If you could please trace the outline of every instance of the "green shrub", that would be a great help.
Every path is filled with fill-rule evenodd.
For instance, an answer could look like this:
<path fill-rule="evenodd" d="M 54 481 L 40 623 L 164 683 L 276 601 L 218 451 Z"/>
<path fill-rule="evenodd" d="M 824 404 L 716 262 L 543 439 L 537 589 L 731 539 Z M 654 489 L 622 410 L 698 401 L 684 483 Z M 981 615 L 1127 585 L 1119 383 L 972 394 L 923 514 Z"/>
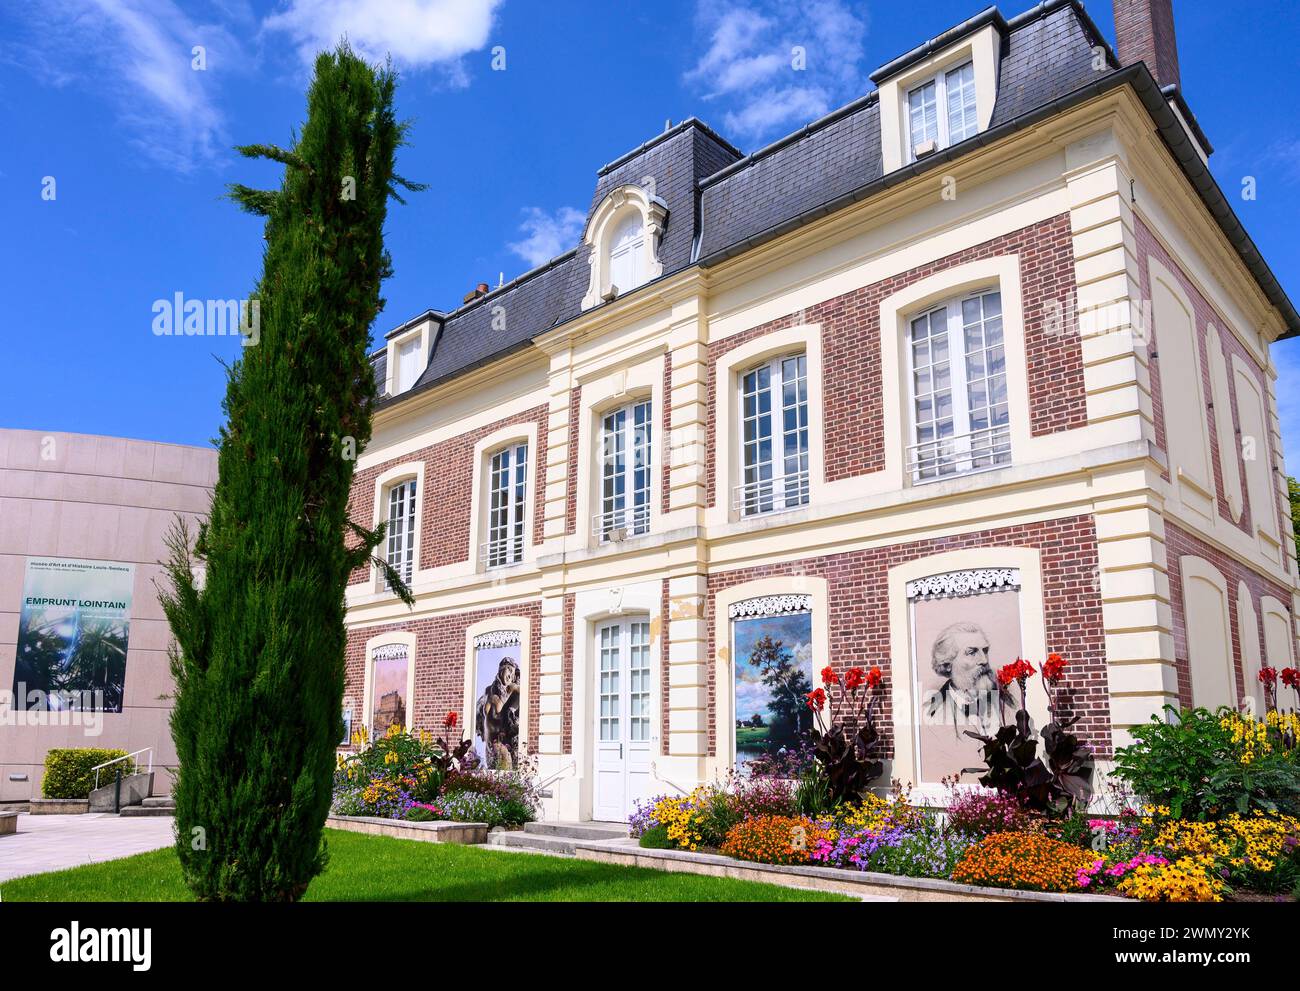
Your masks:
<path fill-rule="evenodd" d="M 666 825 L 658 823 L 647 828 L 639 839 L 639 845 L 644 848 L 655 849 L 665 849 L 672 848 L 674 844 L 669 839 Z"/>
<path fill-rule="evenodd" d="M 1145 801 L 1168 808 L 1173 818 L 1215 820 L 1234 812 L 1245 813 L 1252 809 L 1300 814 L 1300 763 L 1295 750 L 1288 751 L 1279 746 L 1247 754 L 1241 739 L 1235 739 L 1230 726 L 1243 721 L 1230 710 L 1222 707 L 1217 714 L 1201 708 L 1178 711 L 1167 705 L 1171 718 L 1168 722 L 1156 717 L 1132 730 L 1134 744 L 1117 750 L 1115 773 Z"/>
<path fill-rule="evenodd" d="M 44 797 L 54 799 L 86 799 L 94 787 L 95 777 L 94 767 L 119 757 L 125 757 L 127 752 L 120 749 L 88 748 L 67 748 L 63 749 L 51 749 L 46 756 L 42 792 Z M 134 761 L 127 760 L 100 771 L 100 785 L 111 783 L 120 766 L 124 777 L 134 772 Z"/>

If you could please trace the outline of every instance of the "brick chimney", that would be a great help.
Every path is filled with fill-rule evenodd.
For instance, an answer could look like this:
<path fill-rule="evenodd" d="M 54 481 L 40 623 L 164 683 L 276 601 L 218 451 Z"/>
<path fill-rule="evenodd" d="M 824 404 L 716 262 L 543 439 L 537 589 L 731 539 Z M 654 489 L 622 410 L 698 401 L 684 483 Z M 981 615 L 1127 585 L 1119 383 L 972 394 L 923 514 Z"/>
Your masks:
<path fill-rule="evenodd" d="M 1172 0 L 1112 0 L 1117 40 L 1117 54 L 1122 65 L 1127 66 L 1140 61 L 1144 62 L 1160 86 L 1181 85 L 1174 24 Z"/>

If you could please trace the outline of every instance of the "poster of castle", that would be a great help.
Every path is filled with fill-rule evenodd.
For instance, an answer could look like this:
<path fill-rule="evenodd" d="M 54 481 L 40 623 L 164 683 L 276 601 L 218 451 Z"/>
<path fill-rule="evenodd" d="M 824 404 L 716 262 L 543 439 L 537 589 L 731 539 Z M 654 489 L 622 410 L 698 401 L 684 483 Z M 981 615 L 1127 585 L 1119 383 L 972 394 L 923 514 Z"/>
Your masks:
<path fill-rule="evenodd" d="M 134 578 L 133 564 L 78 559 L 32 558 L 27 561 L 19 619 L 13 688 L 15 709 L 122 712 Z"/>

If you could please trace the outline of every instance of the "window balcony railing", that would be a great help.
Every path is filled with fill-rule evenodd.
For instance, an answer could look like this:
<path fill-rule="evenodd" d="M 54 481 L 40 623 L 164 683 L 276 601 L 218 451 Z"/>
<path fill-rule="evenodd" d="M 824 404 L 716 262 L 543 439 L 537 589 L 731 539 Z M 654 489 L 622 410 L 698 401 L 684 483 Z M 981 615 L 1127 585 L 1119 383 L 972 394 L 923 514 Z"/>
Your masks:
<path fill-rule="evenodd" d="M 765 479 L 738 485 L 733 488 L 732 508 L 745 517 L 789 510 L 807 505 L 809 500 L 809 472 L 805 470 L 776 479 Z"/>
<path fill-rule="evenodd" d="M 621 508 L 593 515 L 592 534 L 603 542 L 621 542 L 629 537 L 643 535 L 649 532 L 650 509 L 648 504 Z"/>
<path fill-rule="evenodd" d="M 505 536 L 483 542 L 480 546 L 480 559 L 484 564 L 486 568 L 498 568 L 520 563 L 523 559 L 524 543 L 524 538 L 522 534 Z"/>
<path fill-rule="evenodd" d="M 909 470 L 914 484 L 935 481 L 950 477 L 995 469 L 1011 464 L 1010 427 L 1005 424 L 964 434 L 940 438 L 911 445 L 907 448 Z"/>

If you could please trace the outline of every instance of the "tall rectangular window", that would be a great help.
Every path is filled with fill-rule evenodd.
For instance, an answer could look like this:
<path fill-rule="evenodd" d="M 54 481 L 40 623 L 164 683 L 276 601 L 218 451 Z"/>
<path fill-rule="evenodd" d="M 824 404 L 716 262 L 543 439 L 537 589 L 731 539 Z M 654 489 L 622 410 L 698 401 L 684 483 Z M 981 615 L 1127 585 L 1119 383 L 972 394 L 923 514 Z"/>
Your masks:
<path fill-rule="evenodd" d="M 929 141 L 934 141 L 934 150 L 940 150 L 972 136 L 978 132 L 977 100 L 973 63 L 968 62 L 945 72 L 908 91 L 908 122 L 910 142 L 910 157 L 915 160 L 919 148 Z"/>
<path fill-rule="evenodd" d="M 416 518 L 416 479 L 394 485 L 389 489 L 386 537 L 386 562 L 398 572 L 404 582 L 409 583 L 413 577 Z"/>
<path fill-rule="evenodd" d="M 743 480 L 736 490 L 735 506 L 746 516 L 792 508 L 808 504 L 809 491 L 807 371 L 806 355 L 799 354 L 768 362 L 744 374 L 741 381 L 742 460 Z"/>
<path fill-rule="evenodd" d="M 649 533 L 652 459 L 652 428 L 651 403 L 647 400 L 623 407 L 602 417 L 601 511 L 594 521 L 594 532 L 603 540 L 617 539 L 623 536 Z"/>
<path fill-rule="evenodd" d="M 911 145 L 914 153 L 917 147 L 930 140 L 939 142 L 939 122 L 937 98 L 937 81 L 931 81 L 910 91 L 908 96 Z"/>
<path fill-rule="evenodd" d="M 488 539 L 484 549 L 487 567 L 496 567 L 518 563 L 523 557 L 525 530 L 528 450 L 526 443 L 503 448 L 492 456 L 489 475 L 489 502 Z"/>
<path fill-rule="evenodd" d="M 924 481 L 958 473 L 981 470 L 1011 463 L 1009 415 L 1000 292 L 992 291 L 948 301 L 912 319 L 909 326 L 910 373 L 914 434 L 909 459 L 914 481 Z"/>
<path fill-rule="evenodd" d="M 398 347 L 398 366 L 396 380 L 396 392 L 402 392 L 408 390 L 416 383 L 422 370 L 419 366 L 419 362 L 421 351 L 421 341 L 418 335 Z"/>

